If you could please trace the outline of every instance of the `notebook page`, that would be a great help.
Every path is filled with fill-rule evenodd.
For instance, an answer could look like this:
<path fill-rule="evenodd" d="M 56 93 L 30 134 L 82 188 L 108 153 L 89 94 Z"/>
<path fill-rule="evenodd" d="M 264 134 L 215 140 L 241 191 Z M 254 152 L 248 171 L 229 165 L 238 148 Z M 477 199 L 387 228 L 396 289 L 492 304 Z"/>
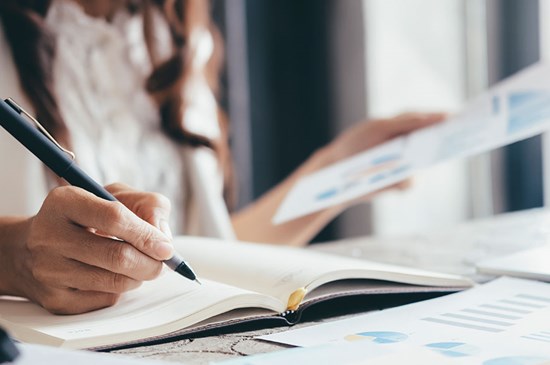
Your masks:
<path fill-rule="evenodd" d="M 306 288 L 306 293 L 323 284 L 336 280 L 352 278 L 386 280 L 419 285 L 464 286 L 473 284 L 468 280 L 456 276 L 378 263 L 335 256 L 305 249 L 262 244 L 229 242 L 212 239 L 189 237 L 178 237 L 174 242 L 176 248 L 198 272 L 200 276 L 274 297 L 283 302 L 288 302 L 289 296 L 299 288 Z"/>
<path fill-rule="evenodd" d="M 53 315 L 34 303 L 6 299 L 0 301 L 0 324 L 6 327 L 17 339 L 27 342 L 74 348 L 88 348 L 132 341 L 161 335 L 178 330 L 235 308 L 260 307 L 279 312 L 282 305 L 271 298 L 237 288 L 207 280 L 201 285 L 191 282 L 172 272 L 167 271 L 157 280 L 144 283 L 141 287 L 122 296 L 121 300 L 115 306 L 84 314 L 64 316 Z"/>

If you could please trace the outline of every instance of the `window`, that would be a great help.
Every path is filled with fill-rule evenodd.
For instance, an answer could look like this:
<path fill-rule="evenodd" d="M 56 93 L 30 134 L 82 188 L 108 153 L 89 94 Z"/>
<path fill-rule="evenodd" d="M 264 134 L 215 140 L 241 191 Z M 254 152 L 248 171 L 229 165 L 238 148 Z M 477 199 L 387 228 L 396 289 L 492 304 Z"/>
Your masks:
<path fill-rule="evenodd" d="M 470 7 L 462 0 L 410 0 L 405 2 L 397 0 L 364 0 L 365 22 L 366 28 L 368 111 L 371 117 L 389 116 L 409 111 L 446 111 L 451 113 L 459 109 L 476 86 L 483 84 L 485 75 L 469 63 L 469 57 L 477 57 L 483 66 L 485 60 L 484 45 L 473 43 L 481 38 L 477 33 L 475 38 L 470 32 L 479 32 L 479 27 L 484 30 L 482 6 Z M 469 180 L 470 174 L 468 161 L 453 161 L 421 172 L 414 178 L 412 187 L 408 191 L 386 194 L 375 201 L 372 208 L 373 233 L 390 234 L 418 232 L 451 225 L 470 217 L 472 209 Z"/>

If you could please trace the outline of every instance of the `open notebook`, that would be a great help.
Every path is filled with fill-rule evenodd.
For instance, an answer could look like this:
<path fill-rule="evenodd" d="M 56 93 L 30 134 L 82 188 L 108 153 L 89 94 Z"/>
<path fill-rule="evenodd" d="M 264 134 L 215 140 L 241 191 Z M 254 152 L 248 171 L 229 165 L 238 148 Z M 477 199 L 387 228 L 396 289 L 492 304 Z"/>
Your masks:
<path fill-rule="evenodd" d="M 13 298 L 0 298 L 0 323 L 19 341 L 73 348 L 111 348 L 166 339 L 232 325 L 236 331 L 245 323 L 273 320 L 281 325 L 298 321 L 305 311 L 322 303 L 341 303 L 342 298 L 374 298 L 378 296 L 407 295 L 415 293 L 438 293 L 453 292 L 472 285 L 471 281 L 460 277 L 377 263 L 334 256 L 305 249 L 246 243 L 228 242 L 210 239 L 184 237 L 175 239 L 176 249 L 191 263 L 203 283 L 202 287 L 167 270 L 156 280 L 144 283 L 141 287 L 122 296 L 121 301 L 112 307 L 80 315 L 62 316 L 53 315 L 33 303 Z M 331 306 L 323 306 L 323 310 L 330 311 Z"/>

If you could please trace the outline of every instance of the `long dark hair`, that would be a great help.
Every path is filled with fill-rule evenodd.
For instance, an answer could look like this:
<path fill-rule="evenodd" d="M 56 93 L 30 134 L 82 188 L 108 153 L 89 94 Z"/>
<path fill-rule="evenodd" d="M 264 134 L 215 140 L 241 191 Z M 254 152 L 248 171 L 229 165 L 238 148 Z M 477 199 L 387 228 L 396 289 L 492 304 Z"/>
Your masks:
<path fill-rule="evenodd" d="M 222 44 L 221 37 L 210 16 L 209 2 L 205 0 L 143 0 L 129 4 L 132 12 L 143 12 L 144 20 L 144 34 L 153 69 L 144 87 L 158 105 L 161 117 L 162 130 L 175 142 L 193 147 L 206 147 L 215 150 L 222 166 L 226 183 L 224 192 L 227 200 L 231 190 L 232 169 L 228 143 L 227 120 L 222 110 L 218 108 L 218 118 L 223 136 L 218 140 L 212 140 L 187 130 L 182 122 L 187 101 L 182 96 L 182 90 L 192 71 L 191 64 L 196 50 L 192 49 L 189 40 L 191 32 L 197 27 L 202 27 L 210 31 L 214 39 L 214 52 L 205 69 L 205 75 L 210 87 L 217 97 L 219 93 L 219 75 L 222 64 Z M 56 52 L 56 38 L 44 22 L 52 0 L 0 0 L 0 12 L 7 40 L 10 45 L 22 87 L 35 110 L 37 117 L 50 132 L 64 144 L 71 145 L 68 131 L 59 109 L 53 83 L 53 62 Z M 156 26 L 153 12 L 158 12 L 168 24 L 172 38 L 172 56 L 166 60 L 159 61 L 152 41 Z"/>

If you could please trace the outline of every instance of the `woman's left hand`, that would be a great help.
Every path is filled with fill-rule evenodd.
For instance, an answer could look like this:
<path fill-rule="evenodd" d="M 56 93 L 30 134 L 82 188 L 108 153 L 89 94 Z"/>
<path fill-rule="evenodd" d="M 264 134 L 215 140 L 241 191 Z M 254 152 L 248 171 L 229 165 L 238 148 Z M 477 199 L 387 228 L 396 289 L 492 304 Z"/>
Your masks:
<path fill-rule="evenodd" d="M 281 243 L 288 244 L 303 245 L 313 237 L 331 220 L 343 210 L 352 205 L 371 199 L 381 191 L 373 192 L 354 200 L 278 225 L 272 225 L 272 219 L 284 198 L 300 178 L 311 173 L 376 146 L 386 141 L 411 132 L 420 128 L 430 126 L 445 119 L 445 115 L 440 113 L 425 114 L 419 113 L 407 113 L 388 119 L 380 119 L 360 123 L 347 130 L 326 146 L 316 152 L 290 176 L 254 203 L 232 215 L 232 222 L 239 239 L 246 241 Z M 409 185 L 407 180 L 382 190 L 398 188 L 404 188 Z"/>
<path fill-rule="evenodd" d="M 433 125 L 444 120 L 447 114 L 439 113 L 405 113 L 392 118 L 384 119 L 378 119 L 359 123 L 344 132 L 319 152 L 322 156 L 322 162 L 320 168 L 334 163 L 374 147 L 394 138 L 410 133 L 418 129 Z"/>
<path fill-rule="evenodd" d="M 392 139 L 408 134 L 416 130 L 436 124 L 442 121 L 446 118 L 446 114 L 442 113 L 404 113 L 392 118 L 384 119 L 378 119 L 362 122 L 348 129 L 326 146 L 318 151 L 312 158 L 309 163 L 305 164 L 306 169 L 298 173 L 301 175 L 305 175 L 365 151 Z M 372 192 L 366 195 L 331 208 L 332 214 L 337 215 L 343 210 L 358 203 L 368 201 L 382 192 L 397 189 L 403 190 L 410 186 L 410 179 L 407 179 L 377 191 Z"/>

